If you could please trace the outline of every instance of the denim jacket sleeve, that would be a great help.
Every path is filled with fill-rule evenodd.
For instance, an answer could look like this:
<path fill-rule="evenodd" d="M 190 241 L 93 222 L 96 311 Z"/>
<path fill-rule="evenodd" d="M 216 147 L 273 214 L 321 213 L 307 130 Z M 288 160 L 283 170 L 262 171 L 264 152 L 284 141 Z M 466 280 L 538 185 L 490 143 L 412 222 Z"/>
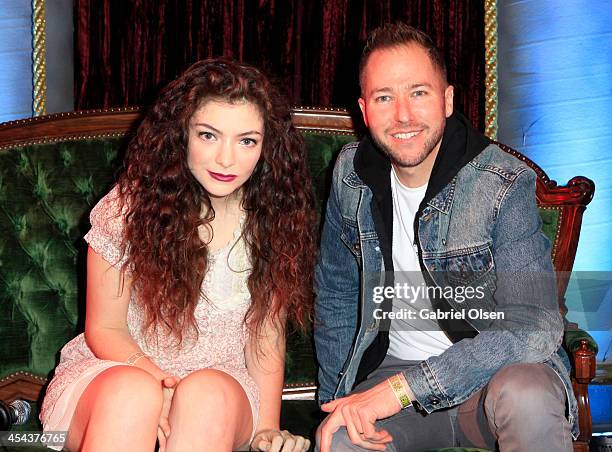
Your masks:
<path fill-rule="evenodd" d="M 340 374 L 348 358 L 356 330 L 359 299 L 359 273 L 357 261 L 348 248 L 341 239 L 343 221 L 340 208 L 338 192 L 341 184 L 341 160 L 347 156 L 341 154 L 335 167 L 331 192 L 327 202 L 326 215 L 322 232 L 319 257 L 315 270 L 315 309 L 314 338 L 316 354 L 319 365 L 319 386 L 318 399 L 320 404 L 333 399 L 340 378 Z"/>
<path fill-rule="evenodd" d="M 495 265 L 495 289 L 492 295 L 496 311 L 505 313 L 505 318 L 492 321 L 486 329 L 482 329 L 473 339 L 464 339 L 454 344 L 441 354 L 430 358 L 404 372 L 408 383 L 421 407 L 428 412 L 462 403 L 489 381 L 494 374 L 504 366 L 517 362 L 544 362 L 560 347 L 563 333 L 563 323 L 558 310 L 555 279 L 550 256 L 550 243 L 541 231 L 541 221 L 537 208 L 535 196 L 535 173 L 527 168 L 522 168 L 512 182 L 502 187 L 497 197 L 495 222 L 492 232 L 492 248 Z"/>

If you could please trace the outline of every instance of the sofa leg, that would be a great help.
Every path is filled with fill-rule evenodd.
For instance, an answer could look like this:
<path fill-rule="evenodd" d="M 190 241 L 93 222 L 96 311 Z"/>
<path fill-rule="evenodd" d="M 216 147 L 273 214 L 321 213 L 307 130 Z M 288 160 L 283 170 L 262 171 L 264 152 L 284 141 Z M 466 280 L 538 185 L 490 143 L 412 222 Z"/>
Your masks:
<path fill-rule="evenodd" d="M 588 385 L 595 376 L 595 365 L 596 367 L 595 353 L 589 349 L 587 340 L 581 340 L 580 348 L 573 353 L 574 363 L 574 379 L 572 379 L 573 389 L 577 400 L 579 421 L 580 434 L 575 444 L 574 451 L 581 450 L 588 452 L 590 442 L 592 435 L 592 420 L 588 390 Z M 579 444 L 583 444 L 582 448 L 577 448 Z"/>

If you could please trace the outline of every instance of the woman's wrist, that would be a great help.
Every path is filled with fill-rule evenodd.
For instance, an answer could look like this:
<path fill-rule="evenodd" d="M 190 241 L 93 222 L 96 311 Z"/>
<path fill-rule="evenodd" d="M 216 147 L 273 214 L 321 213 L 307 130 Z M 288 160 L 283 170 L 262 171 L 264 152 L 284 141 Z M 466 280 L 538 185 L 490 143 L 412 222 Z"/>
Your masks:
<path fill-rule="evenodd" d="M 151 357 L 143 353 L 132 365 L 136 367 L 140 368 L 146 371 L 150 374 L 157 380 L 161 383 L 164 379 L 168 377 L 174 376 L 165 372 L 161 369 L 152 361 Z"/>
<path fill-rule="evenodd" d="M 280 423 L 262 423 L 260 422 L 255 431 L 257 433 L 255 434 L 265 431 L 280 431 Z"/>

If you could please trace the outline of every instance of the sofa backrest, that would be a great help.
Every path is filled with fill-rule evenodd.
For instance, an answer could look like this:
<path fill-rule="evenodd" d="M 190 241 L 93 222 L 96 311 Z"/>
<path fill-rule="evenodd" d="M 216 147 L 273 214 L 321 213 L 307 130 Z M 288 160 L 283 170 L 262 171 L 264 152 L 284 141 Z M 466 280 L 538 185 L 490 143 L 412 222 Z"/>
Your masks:
<path fill-rule="evenodd" d="M 0 399 L 23 397 L 34 400 L 58 360 L 61 347 L 84 328 L 85 261 L 86 245 L 82 238 L 88 228 L 89 211 L 111 186 L 124 149 L 141 116 L 140 110 L 132 108 L 58 114 L 0 124 L 0 338 Z M 582 213 L 592 196 L 594 188 L 592 181 L 582 177 L 573 178 L 567 186 L 558 187 L 539 167 L 517 152 L 502 145 L 505 150 L 527 162 L 538 174 L 537 195 L 545 233 L 553 242 L 553 262 L 558 271 L 571 271 L 578 241 Z M 319 207 L 323 206 L 335 157 L 343 145 L 358 138 L 351 117 L 343 110 L 294 108 L 295 125 L 303 131 L 307 147 L 307 156 Z M 286 366 L 285 398 L 313 395 L 316 370 L 310 335 L 293 334 L 289 339 Z M 567 286 L 566 277 L 558 279 L 561 309 L 564 314 L 563 295 Z"/>

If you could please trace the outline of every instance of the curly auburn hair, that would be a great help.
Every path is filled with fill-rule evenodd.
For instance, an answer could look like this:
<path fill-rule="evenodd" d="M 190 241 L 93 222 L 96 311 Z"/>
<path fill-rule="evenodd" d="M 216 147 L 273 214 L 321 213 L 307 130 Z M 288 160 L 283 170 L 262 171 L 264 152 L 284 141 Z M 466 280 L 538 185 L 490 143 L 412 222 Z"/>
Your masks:
<path fill-rule="evenodd" d="M 198 236 L 198 227 L 211 221 L 215 217 L 209 196 L 187 166 L 189 122 L 194 112 L 210 100 L 234 103 L 248 101 L 259 108 L 264 124 L 264 133 L 261 156 L 250 178 L 242 187 L 242 208 L 247 212 L 243 232 L 251 261 L 251 272 L 247 282 L 252 301 L 244 319 L 251 335 L 259 333 L 264 321 L 270 320 L 284 328 L 286 318 L 302 329 L 310 318 L 312 306 L 312 283 L 316 246 L 316 216 L 311 182 L 305 162 L 305 150 L 301 136 L 293 125 L 289 107 L 284 99 L 261 72 L 253 67 L 222 58 L 202 60 L 194 64 L 161 91 L 159 98 L 148 112 L 128 147 L 123 170 L 118 181 L 121 201 L 126 212 L 123 250 L 127 255 L 126 268 L 130 268 L 134 288 L 145 311 L 144 331 L 155 331 L 161 326 L 181 343 L 187 331 L 198 332 L 194 315 L 208 263 L 208 249 Z M 208 207 L 206 218 L 201 218 L 202 206 Z"/>

